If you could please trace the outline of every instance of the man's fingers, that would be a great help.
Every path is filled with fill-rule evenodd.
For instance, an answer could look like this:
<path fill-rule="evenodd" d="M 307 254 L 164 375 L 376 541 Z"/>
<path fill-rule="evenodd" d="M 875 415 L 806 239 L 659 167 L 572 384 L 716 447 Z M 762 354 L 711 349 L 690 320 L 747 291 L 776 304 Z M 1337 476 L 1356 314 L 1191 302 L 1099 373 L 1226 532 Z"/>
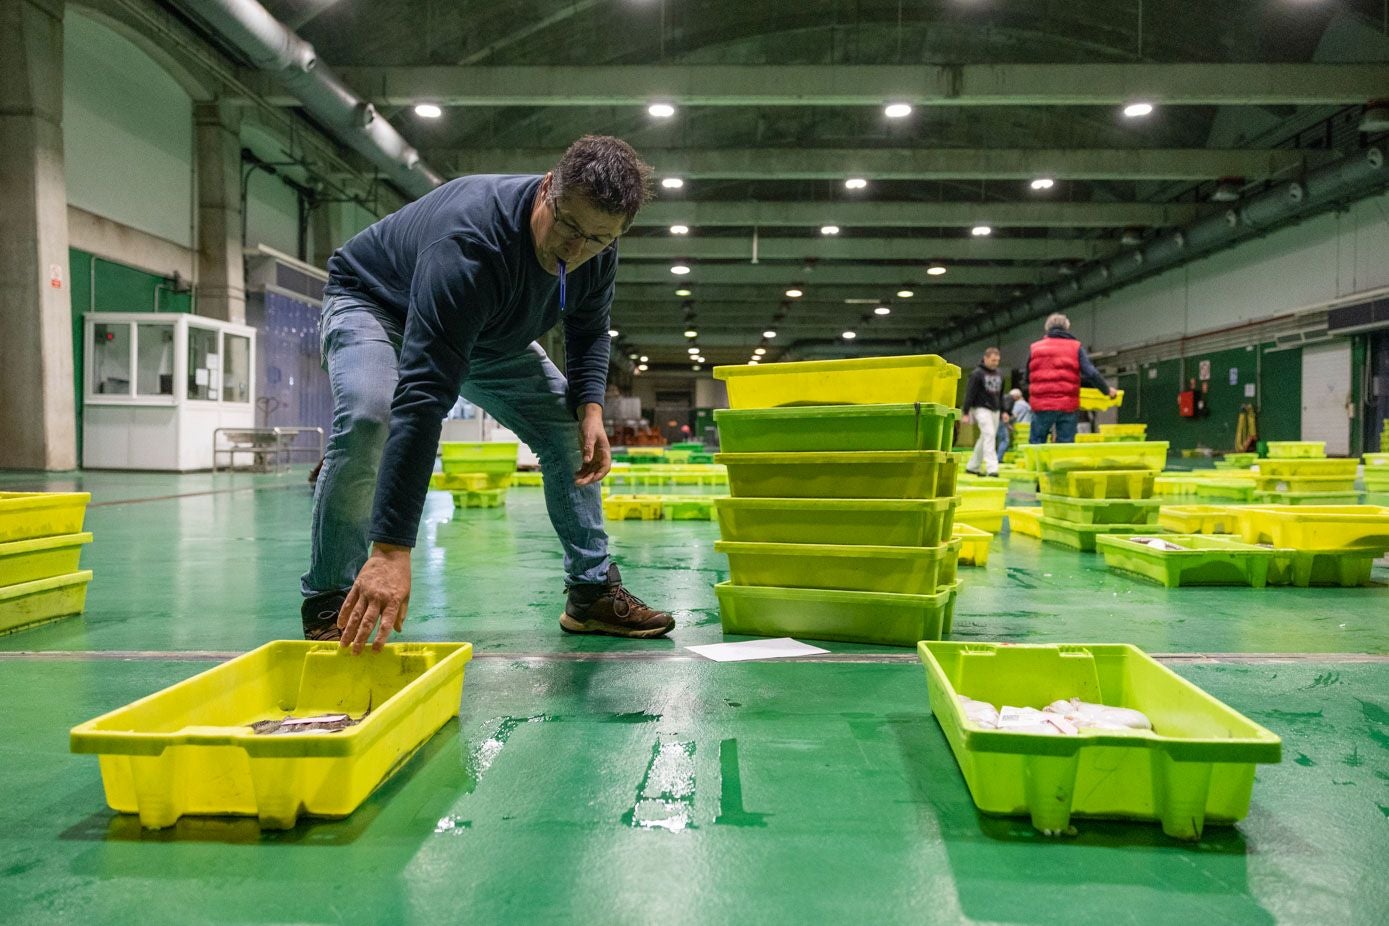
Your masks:
<path fill-rule="evenodd" d="M 336 620 L 337 627 L 341 629 L 345 627 L 345 621 L 355 607 L 359 598 L 355 582 L 339 609 Z"/>
<path fill-rule="evenodd" d="M 354 654 L 360 654 L 370 637 L 372 631 L 377 622 L 380 613 L 379 604 L 374 600 L 368 603 L 361 621 L 357 626 L 352 645 Z"/>
<path fill-rule="evenodd" d="M 352 610 L 347 613 L 347 617 L 341 626 L 343 631 L 339 642 L 342 647 L 350 646 L 357 632 L 357 628 L 362 620 L 366 604 L 365 598 L 359 595 Z"/>
<path fill-rule="evenodd" d="M 382 610 L 380 617 L 380 627 L 373 645 L 373 650 L 379 652 L 385 644 L 387 638 L 396 625 L 397 619 L 397 608 L 393 603 Z"/>

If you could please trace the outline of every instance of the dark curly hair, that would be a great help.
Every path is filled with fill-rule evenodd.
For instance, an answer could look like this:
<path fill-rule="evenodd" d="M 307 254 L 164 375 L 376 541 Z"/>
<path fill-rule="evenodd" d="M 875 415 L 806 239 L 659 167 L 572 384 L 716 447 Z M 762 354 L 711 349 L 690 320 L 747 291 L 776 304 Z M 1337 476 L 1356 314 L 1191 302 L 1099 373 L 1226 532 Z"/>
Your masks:
<path fill-rule="evenodd" d="M 552 172 L 550 195 L 556 199 L 570 192 L 579 194 L 606 213 L 625 216 L 629 225 L 637 213 L 652 197 L 650 178 L 653 169 L 641 160 L 633 148 L 623 140 L 610 136 L 586 135 L 570 145 Z"/>

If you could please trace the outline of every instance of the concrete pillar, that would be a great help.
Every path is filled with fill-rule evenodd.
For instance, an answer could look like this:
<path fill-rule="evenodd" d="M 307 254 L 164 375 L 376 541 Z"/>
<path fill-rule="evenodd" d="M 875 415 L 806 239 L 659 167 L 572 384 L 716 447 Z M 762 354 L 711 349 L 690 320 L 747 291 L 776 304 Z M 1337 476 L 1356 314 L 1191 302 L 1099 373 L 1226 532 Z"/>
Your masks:
<path fill-rule="evenodd" d="M 0 208 L 0 468 L 67 470 L 77 466 L 72 331 L 62 127 L 63 95 L 63 3 L 59 0 L 5 0 L 0 3 L 0 184 L 5 196 Z"/>
<path fill-rule="evenodd" d="M 197 314 L 239 323 L 245 323 L 245 285 L 241 207 L 241 149 L 239 133 L 240 117 L 235 107 L 222 103 L 196 103 L 194 109 L 198 215 L 197 239 L 198 245 Z"/>

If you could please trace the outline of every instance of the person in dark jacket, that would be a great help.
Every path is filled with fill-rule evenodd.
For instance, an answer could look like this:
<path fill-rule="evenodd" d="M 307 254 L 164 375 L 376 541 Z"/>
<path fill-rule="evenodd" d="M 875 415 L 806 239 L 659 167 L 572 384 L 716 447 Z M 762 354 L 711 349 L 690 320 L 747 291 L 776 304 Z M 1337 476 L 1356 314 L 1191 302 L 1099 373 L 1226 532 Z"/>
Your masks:
<path fill-rule="evenodd" d="M 321 323 L 322 353 L 334 396 L 334 427 L 314 496 L 310 567 L 301 579 L 303 631 L 307 639 L 339 641 L 359 652 L 369 640 L 378 648 L 405 620 L 411 586 L 411 558 L 444 418 L 460 395 L 486 410 L 537 453 L 543 473 L 547 510 L 564 552 L 566 603 L 559 620 L 563 631 L 649 638 L 662 636 L 675 625 L 670 613 L 651 608 L 627 591 L 609 553 L 599 485 L 612 463 L 602 415 L 610 355 L 610 314 L 618 263 L 616 243 L 649 197 L 649 168 L 624 141 L 588 135 L 571 145 L 553 170 L 541 176 L 468 175 L 449 182 L 354 236 L 330 258 Z M 566 370 L 562 373 L 535 341 L 557 324 L 564 328 Z M 505 603 L 478 601 L 472 607 L 506 607 Z"/>
<path fill-rule="evenodd" d="M 1046 319 L 1044 338 L 1031 344 L 1027 368 L 1029 396 L 1033 417 L 1030 433 L 1030 444 L 1045 443 L 1054 428 L 1056 443 L 1072 443 L 1075 439 L 1079 406 L 1079 392 L 1082 385 L 1089 385 L 1113 397 L 1117 395 L 1091 361 L 1082 345 L 1069 331 L 1070 321 L 1064 314 L 1054 313 Z"/>
<path fill-rule="evenodd" d="M 979 365 L 971 374 L 967 382 L 963 405 L 963 413 L 972 419 L 978 430 L 978 435 L 972 456 L 966 467 L 967 472 L 976 475 L 996 476 L 998 471 L 997 435 L 1000 422 L 1003 380 L 999 368 L 1001 354 L 997 347 L 986 348 Z"/>

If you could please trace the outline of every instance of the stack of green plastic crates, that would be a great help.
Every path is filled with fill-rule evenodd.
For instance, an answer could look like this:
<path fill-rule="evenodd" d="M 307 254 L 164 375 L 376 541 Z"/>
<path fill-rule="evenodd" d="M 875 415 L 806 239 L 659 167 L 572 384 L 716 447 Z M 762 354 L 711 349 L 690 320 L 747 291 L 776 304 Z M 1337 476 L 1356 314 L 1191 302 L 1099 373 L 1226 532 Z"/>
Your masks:
<path fill-rule="evenodd" d="M 907 646 L 948 635 L 953 617 L 960 541 L 952 539 L 958 463 L 949 451 L 958 411 L 952 406 L 960 370 L 936 356 L 718 367 L 715 376 L 728 382 L 732 408 L 715 412 L 722 450 L 715 460 L 727 466 L 731 497 L 715 500 L 721 538 L 716 548 L 729 557 L 730 580 L 716 586 L 724 632 Z"/>
<path fill-rule="evenodd" d="M 82 531 L 89 494 L 79 492 L 49 493 L 0 492 L 0 633 L 6 633 L 39 623 L 80 613 L 84 610 L 87 587 L 93 572 L 78 568 L 82 548 L 92 540 L 92 533 Z"/>
<path fill-rule="evenodd" d="M 506 494 L 517 468 L 519 449 L 518 442 L 440 442 L 440 453 L 443 472 L 431 482 L 438 487 L 451 492 L 456 508 L 484 507 L 498 507 L 504 504 Z"/>
<path fill-rule="evenodd" d="M 1380 452 L 1376 453 L 1365 453 L 1364 458 L 1364 484 L 1366 492 L 1381 493 L 1389 493 L 1389 452 Z"/>
<path fill-rule="evenodd" d="M 1160 532 L 1157 521 L 1161 500 L 1153 498 L 1156 477 L 1165 464 L 1168 447 L 1166 442 L 1108 441 L 1084 444 L 1048 444 L 1029 446 L 1027 453 L 1032 467 L 1038 470 L 1042 508 L 1041 529 L 1042 540 L 1084 551 L 1095 551 L 1097 536 L 1104 534 L 1139 534 Z"/>

